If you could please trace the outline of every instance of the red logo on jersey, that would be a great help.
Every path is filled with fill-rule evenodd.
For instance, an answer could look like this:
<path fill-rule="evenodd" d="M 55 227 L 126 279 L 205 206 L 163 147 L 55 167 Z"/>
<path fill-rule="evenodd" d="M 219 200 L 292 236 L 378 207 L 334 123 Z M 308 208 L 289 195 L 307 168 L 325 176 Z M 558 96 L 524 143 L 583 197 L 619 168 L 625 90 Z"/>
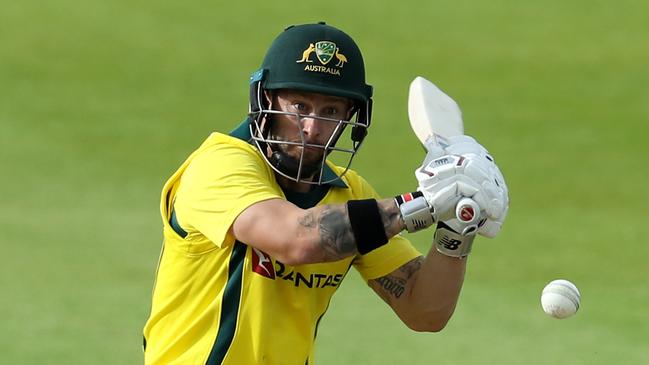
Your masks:
<path fill-rule="evenodd" d="M 251 246 L 252 250 L 252 271 L 263 276 L 271 279 L 275 279 L 275 272 L 272 261 L 269 255 Z"/>

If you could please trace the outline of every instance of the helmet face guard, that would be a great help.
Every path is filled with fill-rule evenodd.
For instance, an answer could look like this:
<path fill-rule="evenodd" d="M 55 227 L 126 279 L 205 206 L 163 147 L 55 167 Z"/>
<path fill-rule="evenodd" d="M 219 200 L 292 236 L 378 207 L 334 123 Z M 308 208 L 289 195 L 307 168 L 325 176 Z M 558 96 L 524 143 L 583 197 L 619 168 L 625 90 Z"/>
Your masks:
<path fill-rule="evenodd" d="M 314 184 L 327 184 L 339 179 L 349 168 L 367 133 L 371 121 L 372 99 L 372 87 L 365 83 L 365 71 L 362 56 L 356 43 L 346 33 L 323 23 L 287 27 L 274 41 L 266 54 L 261 69 L 252 74 L 250 86 L 250 106 L 249 110 L 251 135 L 266 161 L 281 176 L 296 182 Z M 339 120 L 328 118 L 274 110 L 266 100 L 265 90 L 287 89 L 343 97 L 353 101 L 353 107 L 348 120 Z M 318 123 L 335 123 L 334 132 L 323 145 L 307 143 L 301 125 L 305 118 L 313 119 Z M 293 121 L 300 132 L 300 141 L 288 141 L 275 138 L 271 133 L 273 120 L 278 117 Z M 329 177 L 324 176 L 324 170 L 328 160 L 345 168 L 341 176 Z M 306 161 L 304 153 L 306 149 L 322 149 L 322 159 L 318 162 Z M 288 147 L 301 151 L 298 157 L 290 156 L 285 152 Z"/>
<path fill-rule="evenodd" d="M 251 136 L 266 161 L 276 173 L 295 182 L 320 185 L 331 183 L 341 178 L 348 170 L 367 133 L 371 104 L 367 103 L 362 103 L 363 111 L 356 105 L 352 108 L 350 120 L 342 120 L 303 114 L 274 110 L 266 105 L 264 92 L 260 82 L 255 82 L 250 89 L 255 93 L 256 104 L 259 108 L 251 109 L 249 114 L 251 122 L 249 127 Z M 313 119 L 318 123 L 332 123 L 333 131 L 324 144 L 307 143 L 302 126 L 302 122 L 305 118 Z M 299 132 L 299 141 L 291 141 L 275 138 L 270 131 L 275 116 L 284 116 L 284 120 L 293 122 Z M 345 169 L 337 176 L 324 176 L 324 169 L 328 158 L 333 158 L 337 164 Z M 316 162 L 306 162 L 304 153 L 306 149 L 321 151 L 321 159 Z M 300 152 L 299 158 L 287 155 L 284 150 L 289 146 L 296 146 Z"/>

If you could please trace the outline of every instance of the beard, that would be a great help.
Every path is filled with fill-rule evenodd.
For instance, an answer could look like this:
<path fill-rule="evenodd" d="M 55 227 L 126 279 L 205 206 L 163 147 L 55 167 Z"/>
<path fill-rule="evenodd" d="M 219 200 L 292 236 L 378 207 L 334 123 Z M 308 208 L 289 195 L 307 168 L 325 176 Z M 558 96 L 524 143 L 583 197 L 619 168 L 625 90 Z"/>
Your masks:
<path fill-rule="evenodd" d="M 313 177 L 322 167 L 322 163 L 321 159 L 317 159 L 314 163 L 307 160 L 306 156 L 303 156 L 302 160 L 301 171 L 300 170 L 300 159 L 292 156 L 286 151 L 286 145 L 278 145 L 276 149 L 272 149 L 269 158 L 270 163 L 281 172 L 291 177 L 302 180 Z M 304 149 L 301 153 L 304 154 Z M 300 174 L 298 177 L 298 171 Z"/>
<path fill-rule="evenodd" d="M 267 139 L 277 141 L 280 143 L 271 143 L 267 145 L 267 152 L 268 160 L 277 170 L 290 177 L 300 180 L 309 180 L 322 169 L 323 157 L 324 151 L 313 147 L 302 147 L 298 145 L 294 145 L 284 144 L 278 141 L 288 141 L 301 144 L 305 142 L 304 140 L 294 140 L 287 136 L 283 136 L 276 130 L 279 116 L 275 115 L 266 115 L 272 127 L 268 131 Z M 302 159 L 301 168 L 300 167 L 300 159 Z"/>

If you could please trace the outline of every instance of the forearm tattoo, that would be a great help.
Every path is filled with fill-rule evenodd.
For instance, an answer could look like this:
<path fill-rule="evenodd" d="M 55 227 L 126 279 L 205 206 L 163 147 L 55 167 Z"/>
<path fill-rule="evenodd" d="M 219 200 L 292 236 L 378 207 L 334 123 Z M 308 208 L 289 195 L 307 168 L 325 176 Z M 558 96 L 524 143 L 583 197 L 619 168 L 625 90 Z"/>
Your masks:
<path fill-rule="evenodd" d="M 386 276 L 376 279 L 376 282 L 389 294 L 390 294 L 396 298 L 400 298 L 405 290 L 406 285 L 407 281 L 406 280 L 391 276 Z"/>
<path fill-rule="evenodd" d="M 324 205 L 321 210 L 314 211 L 308 210 L 299 220 L 299 224 L 308 231 L 317 230 L 318 235 L 327 260 L 338 260 L 357 253 L 357 247 L 350 223 L 346 205 Z M 397 234 L 404 229 L 404 225 L 399 209 L 394 203 L 392 199 L 379 202 L 379 210 L 385 231 L 388 238 Z"/>
<path fill-rule="evenodd" d="M 315 227 L 315 219 L 312 212 L 307 212 L 304 216 L 299 219 L 299 222 L 302 227 L 306 228 L 311 229 Z"/>
<path fill-rule="evenodd" d="M 349 256 L 357 252 L 353 234 L 350 225 L 346 208 L 344 205 L 337 206 L 333 205 L 326 205 L 319 213 L 316 217 L 312 211 L 300 218 L 299 223 L 304 227 L 308 229 L 317 229 L 320 239 L 320 243 L 325 253 L 327 259 L 336 260 Z"/>
<path fill-rule="evenodd" d="M 399 268 L 399 272 L 403 274 L 406 280 L 409 280 L 414 274 L 420 270 L 422 266 L 424 261 L 424 257 L 423 256 L 419 256 Z"/>
<path fill-rule="evenodd" d="M 390 237 L 394 236 L 400 232 L 404 229 L 405 225 L 402 218 L 401 213 L 397 205 L 391 200 L 386 203 L 381 202 L 379 211 L 381 216 L 386 234 Z"/>
<path fill-rule="evenodd" d="M 409 282 L 416 272 L 420 270 L 424 260 L 424 256 L 420 256 L 405 264 L 393 273 L 374 280 L 375 283 L 379 285 L 382 290 L 379 293 L 384 300 L 389 301 L 391 297 L 400 298 L 406 290 L 408 282 Z"/>

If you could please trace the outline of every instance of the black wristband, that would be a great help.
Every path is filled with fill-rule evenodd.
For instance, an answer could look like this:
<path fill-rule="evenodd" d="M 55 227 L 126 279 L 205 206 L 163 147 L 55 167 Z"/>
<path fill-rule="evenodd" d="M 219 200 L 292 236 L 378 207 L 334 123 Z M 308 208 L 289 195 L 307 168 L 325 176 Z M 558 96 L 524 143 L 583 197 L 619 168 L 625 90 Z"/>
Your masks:
<path fill-rule="evenodd" d="M 357 246 L 358 252 L 363 255 L 387 243 L 388 239 L 383 224 L 379 210 L 377 201 L 374 199 L 368 199 L 364 200 L 351 200 L 347 202 L 348 214 L 352 230 Z"/>

